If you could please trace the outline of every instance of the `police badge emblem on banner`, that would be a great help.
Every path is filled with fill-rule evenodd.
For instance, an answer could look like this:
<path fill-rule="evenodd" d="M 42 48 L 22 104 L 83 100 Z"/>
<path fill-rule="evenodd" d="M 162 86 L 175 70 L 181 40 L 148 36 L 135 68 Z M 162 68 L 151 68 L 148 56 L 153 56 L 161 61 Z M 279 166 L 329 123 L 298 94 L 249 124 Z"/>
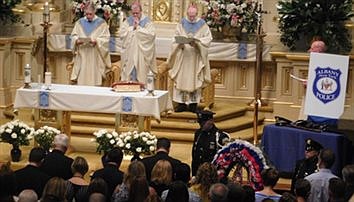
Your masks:
<path fill-rule="evenodd" d="M 349 64 L 349 56 L 336 55 L 332 54 L 316 53 L 311 53 L 309 66 L 307 86 L 306 97 L 304 112 L 305 114 L 330 118 L 338 119 L 342 114 L 344 110 L 344 105 L 346 93 L 346 88 Z"/>

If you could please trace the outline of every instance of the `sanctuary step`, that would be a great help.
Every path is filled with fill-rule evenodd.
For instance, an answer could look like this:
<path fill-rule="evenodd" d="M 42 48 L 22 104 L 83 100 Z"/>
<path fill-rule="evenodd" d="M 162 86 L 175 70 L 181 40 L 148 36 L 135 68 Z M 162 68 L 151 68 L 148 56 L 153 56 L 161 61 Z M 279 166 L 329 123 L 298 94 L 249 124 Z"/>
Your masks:
<path fill-rule="evenodd" d="M 232 138 L 253 141 L 253 115 L 247 113 L 249 108 L 245 103 L 225 102 L 219 101 L 212 110 L 215 114 L 214 117 L 215 123 L 218 128 L 229 133 Z M 196 114 L 189 112 L 183 112 L 179 113 L 164 114 L 159 124 L 156 120 L 152 119 L 151 124 L 151 132 L 159 137 L 169 137 L 172 141 L 181 141 L 192 142 L 194 137 L 194 131 L 199 128 Z M 115 119 L 114 114 L 92 113 L 73 112 L 71 116 L 72 125 L 71 128 L 72 136 L 87 137 L 93 138 L 92 133 L 100 129 L 104 129 L 113 130 L 114 128 Z M 258 138 L 262 134 L 264 118 L 264 114 L 260 111 L 259 115 L 258 128 Z"/>

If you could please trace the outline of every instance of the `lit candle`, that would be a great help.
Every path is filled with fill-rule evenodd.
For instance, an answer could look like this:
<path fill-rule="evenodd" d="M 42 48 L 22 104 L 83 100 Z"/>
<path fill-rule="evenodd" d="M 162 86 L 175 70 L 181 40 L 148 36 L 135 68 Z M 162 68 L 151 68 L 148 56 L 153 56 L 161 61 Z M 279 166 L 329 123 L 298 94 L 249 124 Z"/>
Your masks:
<path fill-rule="evenodd" d="M 52 76 L 51 72 L 45 72 L 45 85 L 47 89 L 50 89 Z"/>
<path fill-rule="evenodd" d="M 28 84 L 29 83 L 31 83 L 31 66 L 28 64 L 26 64 L 24 70 L 24 75 L 25 79 L 24 77 L 24 82 Z"/>
<path fill-rule="evenodd" d="M 49 15 L 49 6 L 48 2 L 45 2 L 44 7 L 44 15 Z"/>

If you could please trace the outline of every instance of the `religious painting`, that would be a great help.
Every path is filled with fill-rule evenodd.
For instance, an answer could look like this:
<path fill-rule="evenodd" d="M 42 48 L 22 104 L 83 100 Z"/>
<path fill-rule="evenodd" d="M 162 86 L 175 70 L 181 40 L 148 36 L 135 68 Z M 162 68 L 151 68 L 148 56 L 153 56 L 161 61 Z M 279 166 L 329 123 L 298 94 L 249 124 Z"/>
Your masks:
<path fill-rule="evenodd" d="M 172 20 L 172 16 L 171 18 L 172 12 L 172 10 L 173 0 L 154 0 L 153 3 L 153 13 L 152 13 L 154 22 L 155 21 L 166 22 L 171 22 Z"/>

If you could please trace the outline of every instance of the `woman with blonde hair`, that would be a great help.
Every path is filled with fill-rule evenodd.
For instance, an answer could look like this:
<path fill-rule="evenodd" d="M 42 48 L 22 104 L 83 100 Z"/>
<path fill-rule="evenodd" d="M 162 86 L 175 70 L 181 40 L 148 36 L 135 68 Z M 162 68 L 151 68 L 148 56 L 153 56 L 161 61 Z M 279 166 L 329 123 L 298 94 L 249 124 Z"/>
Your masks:
<path fill-rule="evenodd" d="M 155 189 L 156 192 L 160 198 L 163 191 L 168 189 L 169 184 L 172 182 L 172 166 L 170 162 L 166 160 L 159 160 L 155 165 L 152 170 L 151 175 L 151 179 L 150 186 Z"/>
<path fill-rule="evenodd" d="M 141 177 L 146 178 L 145 169 L 144 164 L 140 161 L 133 161 L 129 166 L 127 171 L 125 174 L 123 181 L 123 183 L 117 186 L 114 192 L 112 197 L 114 202 L 123 202 L 128 201 L 129 197 L 129 193 L 130 191 L 131 185 L 134 179 Z"/>
<path fill-rule="evenodd" d="M 85 158 L 79 156 L 74 159 L 74 160 L 71 166 L 72 174 L 73 172 L 73 177 L 68 180 L 67 193 L 67 200 L 70 201 L 76 200 L 74 201 L 78 202 L 86 202 L 88 199 L 88 188 L 89 184 L 84 178 L 85 175 L 88 171 L 89 166 Z"/>
<path fill-rule="evenodd" d="M 199 166 L 195 178 L 195 183 L 191 186 L 191 190 L 199 195 L 203 202 L 209 202 L 210 200 L 208 196 L 209 190 L 211 186 L 212 185 L 218 182 L 219 182 L 217 174 L 217 171 L 214 165 L 208 162 L 206 162 Z"/>

